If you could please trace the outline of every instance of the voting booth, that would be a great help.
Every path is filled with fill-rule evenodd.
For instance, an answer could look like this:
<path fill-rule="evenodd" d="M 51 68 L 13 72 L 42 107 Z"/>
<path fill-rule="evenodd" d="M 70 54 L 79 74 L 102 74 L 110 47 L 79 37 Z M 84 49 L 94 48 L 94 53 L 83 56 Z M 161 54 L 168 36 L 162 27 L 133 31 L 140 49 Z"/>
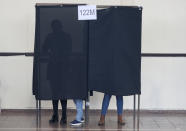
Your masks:
<path fill-rule="evenodd" d="M 140 80 L 141 56 L 141 15 L 142 9 L 138 7 L 114 7 L 104 8 L 97 11 L 97 18 L 94 20 L 78 20 L 78 5 L 48 6 L 36 6 L 36 25 L 34 59 L 33 91 L 33 92 L 37 100 L 68 99 L 86 99 L 88 96 L 88 91 L 96 91 L 113 95 L 120 95 L 125 96 L 139 94 L 141 93 Z"/>
<path fill-rule="evenodd" d="M 36 22 L 35 35 L 34 58 L 33 81 L 33 96 L 35 94 L 37 111 L 37 122 L 39 123 L 40 118 L 41 100 L 70 99 L 81 99 L 85 100 L 85 119 L 88 124 L 88 111 L 90 103 L 89 102 L 90 91 L 95 91 L 114 95 L 127 96 L 134 95 L 134 127 L 136 120 L 136 95 L 138 95 L 138 120 L 139 118 L 139 109 L 141 89 L 141 80 L 140 76 L 141 70 L 141 32 L 142 8 L 135 6 L 100 6 L 92 10 L 86 7 L 83 7 L 79 5 L 64 5 L 56 4 L 50 5 L 36 4 Z M 92 15 L 90 17 L 85 15 Z M 138 121 L 138 127 L 139 125 L 139 119 Z"/>

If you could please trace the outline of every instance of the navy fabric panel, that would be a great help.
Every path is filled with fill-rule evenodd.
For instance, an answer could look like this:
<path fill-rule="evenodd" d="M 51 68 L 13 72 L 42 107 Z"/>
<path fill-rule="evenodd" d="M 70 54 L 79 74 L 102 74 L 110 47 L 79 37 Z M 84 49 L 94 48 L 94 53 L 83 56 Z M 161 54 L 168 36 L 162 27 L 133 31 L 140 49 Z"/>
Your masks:
<path fill-rule="evenodd" d="M 137 94 L 141 93 L 140 79 L 141 61 L 141 19 L 142 9 L 137 7 L 112 7 L 107 9 L 98 10 L 98 19 L 95 21 L 90 21 L 89 26 L 89 90 L 91 90 L 106 93 L 113 95 L 120 95 L 125 96 Z"/>
<path fill-rule="evenodd" d="M 33 93 L 36 97 L 36 99 L 44 100 L 57 99 L 87 99 L 87 48 L 88 38 L 87 34 L 88 30 L 88 21 L 78 21 L 77 12 L 77 6 L 62 6 L 64 7 L 56 6 L 36 6 L 36 26 L 35 47 L 33 84 Z"/>

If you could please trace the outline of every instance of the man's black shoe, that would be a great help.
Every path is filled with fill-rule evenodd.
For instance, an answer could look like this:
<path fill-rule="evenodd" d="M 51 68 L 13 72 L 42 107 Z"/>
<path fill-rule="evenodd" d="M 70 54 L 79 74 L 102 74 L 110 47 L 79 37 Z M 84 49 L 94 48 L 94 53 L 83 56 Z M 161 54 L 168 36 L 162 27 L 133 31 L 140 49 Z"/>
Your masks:
<path fill-rule="evenodd" d="M 51 119 L 50 118 L 49 123 L 54 123 L 58 122 L 58 115 L 53 115 Z"/>
<path fill-rule="evenodd" d="M 67 120 L 65 118 L 61 118 L 60 123 L 62 125 L 67 124 Z"/>

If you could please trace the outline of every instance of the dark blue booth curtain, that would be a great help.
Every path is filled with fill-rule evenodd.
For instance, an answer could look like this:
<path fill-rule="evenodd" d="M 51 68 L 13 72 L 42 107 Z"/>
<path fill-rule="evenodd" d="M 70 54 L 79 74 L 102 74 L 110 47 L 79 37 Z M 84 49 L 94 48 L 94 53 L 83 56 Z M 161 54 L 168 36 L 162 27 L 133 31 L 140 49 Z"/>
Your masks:
<path fill-rule="evenodd" d="M 89 30 L 89 60 L 90 64 L 89 71 L 89 89 L 100 92 L 116 95 L 128 96 L 129 95 L 140 94 L 141 92 L 140 82 L 141 54 L 141 19 L 142 9 L 138 7 L 111 7 L 111 8 L 100 10 L 98 12 L 98 19 L 95 21 L 90 21 Z"/>
<path fill-rule="evenodd" d="M 77 6 L 66 5 L 62 7 L 60 6 L 36 6 L 36 28 L 34 58 L 33 93 L 35 94 L 36 98 L 41 100 L 60 99 L 87 99 L 87 54 L 88 32 L 88 21 L 78 21 L 77 10 Z"/>

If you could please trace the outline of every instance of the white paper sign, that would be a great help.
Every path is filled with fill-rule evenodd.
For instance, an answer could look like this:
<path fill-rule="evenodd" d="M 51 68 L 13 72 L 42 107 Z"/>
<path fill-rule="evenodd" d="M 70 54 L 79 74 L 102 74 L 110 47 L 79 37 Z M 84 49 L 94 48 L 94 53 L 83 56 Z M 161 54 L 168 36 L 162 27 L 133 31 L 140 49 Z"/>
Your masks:
<path fill-rule="evenodd" d="M 78 20 L 96 20 L 97 18 L 97 14 L 96 5 L 80 5 L 82 6 L 78 6 Z"/>

